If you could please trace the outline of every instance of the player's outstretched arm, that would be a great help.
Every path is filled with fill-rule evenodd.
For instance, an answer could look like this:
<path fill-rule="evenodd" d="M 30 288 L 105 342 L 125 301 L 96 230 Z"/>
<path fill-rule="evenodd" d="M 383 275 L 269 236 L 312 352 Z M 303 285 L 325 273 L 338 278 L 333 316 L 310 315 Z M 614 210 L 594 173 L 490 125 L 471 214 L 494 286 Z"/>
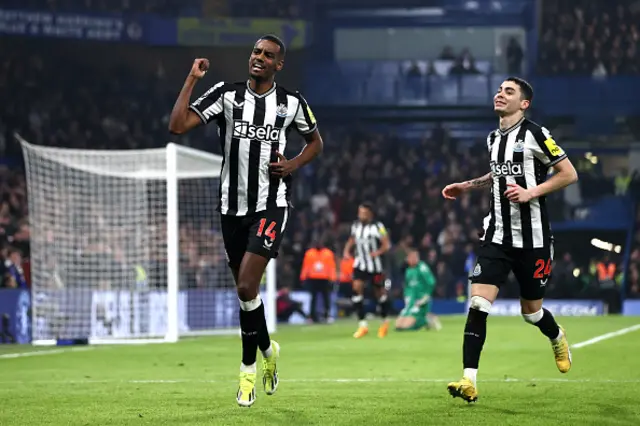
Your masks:
<path fill-rule="evenodd" d="M 491 171 L 485 175 L 468 181 L 456 183 L 448 185 L 443 189 L 442 193 L 443 197 L 450 200 L 454 200 L 460 195 L 468 190 L 484 188 L 491 185 L 492 181 L 492 176 Z"/>
<path fill-rule="evenodd" d="M 193 111 L 189 109 L 189 104 L 193 89 L 198 81 L 204 76 L 209 67 L 209 60 L 202 58 L 194 60 L 191 71 L 187 77 L 183 86 L 175 103 L 170 117 L 169 128 L 170 133 L 175 134 L 183 134 L 202 124 L 202 119 Z"/>

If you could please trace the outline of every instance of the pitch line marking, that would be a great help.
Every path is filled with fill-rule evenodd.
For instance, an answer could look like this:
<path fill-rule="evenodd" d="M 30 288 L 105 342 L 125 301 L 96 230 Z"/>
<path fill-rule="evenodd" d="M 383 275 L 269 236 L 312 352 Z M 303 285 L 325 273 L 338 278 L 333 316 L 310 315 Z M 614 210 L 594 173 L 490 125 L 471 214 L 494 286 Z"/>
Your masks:
<path fill-rule="evenodd" d="M 87 346 L 85 347 L 70 348 L 60 349 L 56 349 L 37 351 L 32 351 L 0 354 L 0 359 L 12 359 L 26 357 L 38 356 L 51 355 L 72 352 L 78 352 L 91 350 L 96 348 L 91 346 Z"/>
<path fill-rule="evenodd" d="M 640 329 L 640 324 L 638 324 L 633 326 L 627 327 L 616 331 L 603 334 L 595 337 L 588 340 L 577 343 L 571 346 L 572 349 L 575 349 L 587 346 L 592 345 L 601 341 L 629 333 Z"/>
<path fill-rule="evenodd" d="M 237 383 L 237 380 L 202 380 L 180 379 L 169 379 L 163 380 L 159 379 L 141 380 L 96 380 L 88 379 L 86 380 L 68 380 L 50 381 L 44 380 L 0 381 L 0 384 L 24 384 L 28 385 L 35 384 L 49 384 L 68 385 L 91 384 L 190 384 L 199 383 L 203 384 L 220 383 Z M 454 378 L 444 379 L 429 378 L 419 379 L 370 378 L 330 378 L 326 379 L 318 378 L 316 379 L 281 379 L 281 381 L 288 383 L 447 383 L 455 380 Z M 611 379 L 577 379 L 555 378 L 533 378 L 529 379 L 509 378 L 504 379 L 486 379 L 480 380 L 484 383 L 531 383 L 535 382 L 540 383 L 610 383 L 614 384 L 631 383 L 640 383 L 640 379 L 619 380 Z"/>

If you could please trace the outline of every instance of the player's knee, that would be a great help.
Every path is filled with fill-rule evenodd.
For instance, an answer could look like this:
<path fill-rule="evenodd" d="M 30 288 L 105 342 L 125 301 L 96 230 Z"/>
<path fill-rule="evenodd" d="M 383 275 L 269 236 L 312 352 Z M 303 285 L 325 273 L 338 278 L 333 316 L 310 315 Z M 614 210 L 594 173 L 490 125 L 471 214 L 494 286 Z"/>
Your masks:
<path fill-rule="evenodd" d="M 542 319 L 543 315 L 543 311 L 541 308 L 540 310 L 534 313 L 530 314 L 522 313 L 523 318 L 525 322 L 535 325 L 537 323 Z"/>
<path fill-rule="evenodd" d="M 489 313 L 492 305 L 492 303 L 488 300 L 483 297 L 479 296 L 472 296 L 470 300 L 470 308 L 473 309 L 477 310 L 482 312 Z"/>
<path fill-rule="evenodd" d="M 248 302 L 252 301 L 258 297 L 258 289 L 255 285 L 251 285 L 251 284 L 245 281 L 240 280 L 237 286 L 237 295 L 241 302 Z"/>

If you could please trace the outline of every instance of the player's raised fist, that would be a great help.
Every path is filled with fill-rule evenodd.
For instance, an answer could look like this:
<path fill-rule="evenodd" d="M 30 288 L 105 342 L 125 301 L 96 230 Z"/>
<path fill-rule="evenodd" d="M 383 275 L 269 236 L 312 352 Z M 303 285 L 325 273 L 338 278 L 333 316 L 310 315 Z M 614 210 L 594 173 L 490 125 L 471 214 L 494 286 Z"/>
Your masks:
<path fill-rule="evenodd" d="M 194 77 L 200 79 L 204 76 L 208 69 L 210 64 L 208 59 L 204 58 L 198 58 L 194 60 L 194 62 L 190 74 Z"/>
<path fill-rule="evenodd" d="M 455 183 L 446 186 L 442 191 L 442 194 L 445 199 L 454 200 L 464 192 L 466 188 L 464 183 Z"/>

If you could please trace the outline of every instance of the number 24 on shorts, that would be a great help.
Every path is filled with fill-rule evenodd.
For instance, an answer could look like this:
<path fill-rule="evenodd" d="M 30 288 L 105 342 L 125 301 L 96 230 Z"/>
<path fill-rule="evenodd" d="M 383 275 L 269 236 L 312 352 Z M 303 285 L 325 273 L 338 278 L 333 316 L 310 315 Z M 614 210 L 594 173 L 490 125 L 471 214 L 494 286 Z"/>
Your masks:
<path fill-rule="evenodd" d="M 534 279 L 542 279 L 546 276 L 548 276 L 551 274 L 552 266 L 551 267 L 552 260 L 550 259 L 546 260 L 542 259 L 538 259 L 535 264 L 536 265 L 536 269 L 533 276 Z"/>
<path fill-rule="evenodd" d="M 264 235 L 273 241 L 276 239 L 276 233 L 275 228 L 277 224 L 273 220 L 265 230 L 265 226 L 268 219 L 262 218 L 260 222 L 259 228 L 257 234 L 258 237 L 262 237 Z"/>

